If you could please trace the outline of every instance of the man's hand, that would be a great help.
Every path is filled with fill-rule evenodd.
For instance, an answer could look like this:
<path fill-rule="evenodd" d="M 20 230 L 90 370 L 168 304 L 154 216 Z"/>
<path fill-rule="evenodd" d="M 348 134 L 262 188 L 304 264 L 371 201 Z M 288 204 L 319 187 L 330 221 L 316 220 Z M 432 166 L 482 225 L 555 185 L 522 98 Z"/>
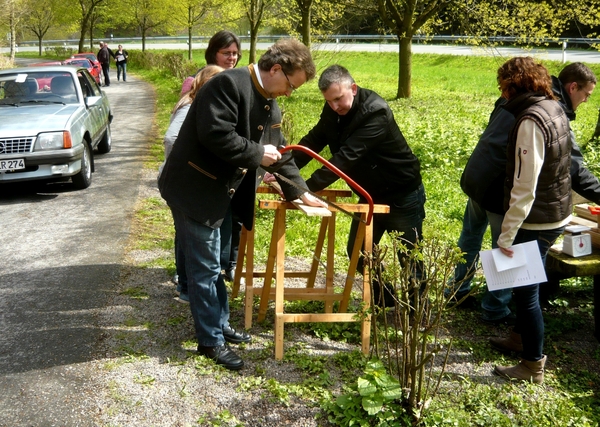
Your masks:
<path fill-rule="evenodd" d="M 264 152 L 263 157 L 261 163 L 262 166 L 269 166 L 275 163 L 280 160 L 282 156 L 275 146 L 267 144 L 262 147 L 264 147 Z"/>
<path fill-rule="evenodd" d="M 320 207 L 327 207 L 326 203 L 307 192 L 301 196 L 301 199 L 306 205 Z"/>
<path fill-rule="evenodd" d="M 274 175 L 268 172 L 266 172 L 263 178 L 263 182 L 268 183 L 276 182 L 276 179 Z"/>
<path fill-rule="evenodd" d="M 507 256 L 512 258 L 513 257 L 514 251 L 513 250 L 509 248 L 505 248 L 499 247 L 499 248 L 503 254 Z"/>

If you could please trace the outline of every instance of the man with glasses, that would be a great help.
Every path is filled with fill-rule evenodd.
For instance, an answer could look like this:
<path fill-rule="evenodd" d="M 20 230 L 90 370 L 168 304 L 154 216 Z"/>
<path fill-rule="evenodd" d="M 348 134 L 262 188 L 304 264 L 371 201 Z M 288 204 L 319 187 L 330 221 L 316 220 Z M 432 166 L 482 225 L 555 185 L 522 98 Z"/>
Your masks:
<path fill-rule="evenodd" d="M 255 192 L 261 178 L 256 169 L 274 167 L 284 176 L 301 186 L 305 185 L 294 162 L 288 162 L 289 152 L 283 157 L 276 148 L 286 143 L 281 133 L 281 112 L 275 99 L 280 95 L 290 96 L 293 90 L 315 76 L 315 67 L 308 48 L 295 40 L 279 40 L 263 54 L 256 65 L 233 69 L 217 74 L 204 85 L 192 104 L 159 179 L 159 191 L 172 210 L 178 238 L 184 251 L 190 303 L 198 341 L 198 352 L 228 369 L 237 370 L 243 367 L 243 360 L 227 345 L 251 342 L 251 337 L 244 331 L 237 331 L 229 325 L 229 311 L 227 291 L 221 269 L 221 227 L 231 223 L 232 208 L 248 230 L 253 227 Z M 280 183 L 287 200 L 301 199 L 311 206 L 325 206 L 321 201 L 284 182 Z"/>
<path fill-rule="evenodd" d="M 426 197 L 421 178 L 419 160 L 412 152 L 400 130 L 386 101 L 373 91 L 358 86 L 346 68 L 334 64 L 321 73 L 318 85 L 326 102 L 324 106 L 318 124 L 298 143 L 320 153 L 328 145 L 332 155 L 330 162 L 347 174 L 370 194 L 375 203 L 390 205 L 390 213 L 375 215 L 373 219 L 374 232 L 373 241 L 377 245 L 385 232 L 399 232 L 409 250 L 422 236 L 422 223 L 425 217 L 424 205 Z M 338 176 L 323 166 L 313 173 L 306 183 L 311 191 L 318 191 L 327 187 L 337 180 Z M 395 304 L 393 290 L 386 288 L 384 293 L 378 283 L 373 281 L 373 295 L 375 304 L 391 307 Z M 359 223 L 353 220 L 349 236 L 347 250 L 351 256 Z M 293 158 L 300 169 L 312 159 L 307 155 L 295 150 Z M 417 276 L 422 275 L 417 267 Z M 358 203 L 367 202 L 361 198 Z M 294 89 L 292 81 L 289 88 Z M 398 253 L 402 259 L 404 254 Z"/>

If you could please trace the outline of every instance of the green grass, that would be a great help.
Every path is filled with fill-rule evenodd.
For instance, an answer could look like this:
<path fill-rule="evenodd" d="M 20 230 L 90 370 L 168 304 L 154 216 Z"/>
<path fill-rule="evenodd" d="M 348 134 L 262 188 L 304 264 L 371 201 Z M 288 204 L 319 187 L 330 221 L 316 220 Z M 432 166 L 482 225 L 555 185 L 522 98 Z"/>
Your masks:
<path fill-rule="evenodd" d="M 463 57 L 436 55 L 413 55 L 413 90 L 411 99 L 395 99 L 398 66 L 397 55 L 380 53 L 338 53 L 316 52 L 315 61 L 319 71 L 333 63 L 340 63 L 350 70 L 359 85 L 375 90 L 388 101 L 409 144 L 421 161 L 423 179 L 427 193 L 425 237 L 434 235 L 449 244 L 455 244 L 459 234 L 466 198 L 459 186 L 460 175 L 486 123 L 498 94 L 495 73 L 503 58 Z M 427 426 L 596 426 L 600 423 L 600 374 L 587 366 L 598 366 L 600 352 L 597 348 L 586 354 L 567 338 L 591 320 L 591 282 L 582 278 L 563 282 L 563 293 L 545 309 L 547 329 L 545 350 L 551 362 L 551 371 L 544 386 L 505 382 L 496 383 L 488 381 L 489 371 L 481 378 L 446 374 L 440 393 L 431 403 L 431 409 L 423 424 Z M 365 361 L 360 353 L 340 353 L 329 360 L 307 355 L 300 344 L 286 350 L 285 363 L 293 363 L 311 377 L 311 382 L 287 384 L 270 379 L 263 369 L 247 374 L 242 386 L 263 391 L 267 399 L 286 405 L 291 395 L 311 401 L 318 395 L 327 399 L 328 384 L 334 375 L 349 385 L 356 380 L 356 371 L 363 369 Z M 514 363 L 514 359 L 501 356 L 489 349 L 487 337 L 504 333 L 504 329 L 481 324 L 474 311 L 452 311 L 446 318 L 448 329 L 455 338 L 453 348 L 470 359 L 474 370 L 490 364 Z M 147 250 L 158 249 L 172 252 L 172 223 L 169 210 L 160 199 L 147 199 L 140 204 L 136 219 L 140 232 L 133 245 L 134 249 Z M 305 85 L 290 98 L 279 100 L 292 131 L 288 136 L 291 143 L 297 142 L 317 121 L 324 102 L 314 80 Z M 132 66 L 130 71 L 156 86 L 158 135 L 163 135 L 168 125 L 170 112 L 179 95 L 181 80 L 161 71 L 140 70 Z M 596 142 L 588 143 L 596 126 L 600 96 L 596 90 L 588 103 L 581 106 L 572 125 L 590 168 L 596 173 L 600 172 L 600 151 Z M 311 244 L 316 238 L 318 220 L 293 213 L 288 218 L 287 255 L 307 258 L 311 256 Z M 324 339 L 345 340 L 358 335 L 351 324 L 314 324 L 311 331 Z M 256 248 L 267 248 L 273 215 L 271 211 L 257 211 Z M 340 270 L 346 266 L 345 237 L 350 222 L 340 215 L 337 227 L 336 258 Z M 163 160 L 162 141 L 160 137 L 154 141 L 146 166 L 155 170 Z M 164 268 L 172 274 L 173 260 L 159 257 L 146 267 Z M 129 345 L 121 350 L 132 360 L 146 357 L 144 351 Z M 130 287 L 123 292 L 131 298 L 143 300 L 149 296 L 139 287 Z M 196 366 L 197 374 L 214 373 L 211 366 L 200 357 Z M 266 344 L 264 350 L 248 356 L 258 359 L 272 358 L 273 348 Z M 232 421 L 230 414 L 224 412 L 213 417 L 213 423 Z M 166 321 L 168 327 L 178 327 L 186 319 L 175 316 Z M 242 302 L 240 297 L 231 304 L 232 313 L 242 313 Z M 545 61 L 544 63 L 555 76 L 563 65 Z M 198 67 L 203 65 L 203 51 L 194 51 L 194 61 Z M 305 178 L 318 166 L 313 161 L 301 172 Z M 151 386 L 153 379 L 140 376 L 137 381 Z M 256 254 L 258 263 L 265 260 L 266 250 Z M 298 312 L 306 308 L 306 303 L 294 303 Z M 195 342 L 189 341 L 183 347 L 195 348 Z M 600 67 L 592 64 L 592 69 L 600 76 Z M 335 188 L 345 188 L 345 183 L 337 182 Z M 588 361 L 580 366 L 574 359 Z M 266 325 L 264 334 L 273 334 Z M 483 244 L 490 247 L 489 236 Z"/>
<path fill-rule="evenodd" d="M 451 244 L 456 242 L 460 229 L 466 197 L 459 187 L 460 175 L 486 123 L 498 94 L 495 74 L 504 59 L 431 55 L 415 55 L 413 59 L 413 90 L 411 99 L 395 99 L 397 76 L 397 56 L 392 54 L 346 53 L 333 55 L 319 51 L 314 57 L 319 70 L 332 63 L 340 63 L 350 70 L 359 85 L 375 90 L 389 102 L 397 121 L 409 144 L 421 161 L 423 178 L 427 194 L 425 236 L 434 234 Z M 560 343 L 560 337 L 590 321 L 590 285 L 583 282 L 566 288 L 568 302 L 556 301 L 549 309 L 547 353 L 555 365 L 554 374 L 548 377 L 547 385 L 539 387 L 507 382 L 500 386 L 468 381 L 464 378 L 455 378 L 444 382 L 441 392 L 432 403 L 432 410 L 425 421 L 426 426 L 536 426 L 557 425 L 587 426 L 597 425 L 600 420 L 599 398 L 600 380 L 598 373 L 569 365 L 573 347 Z M 476 365 L 486 363 L 515 363 L 489 350 L 486 336 L 504 332 L 478 323 L 474 312 L 454 312 L 449 319 L 449 328 L 460 338 L 462 329 L 466 336 L 482 338 L 459 339 L 454 347 L 471 355 Z M 294 144 L 316 123 L 324 102 L 314 80 L 306 84 L 291 97 L 278 100 L 293 131 L 287 137 Z M 573 128 L 591 169 L 598 173 L 600 152 L 596 143 L 588 143 L 595 129 L 600 96 L 596 91 L 588 103 L 579 108 Z M 310 242 L 316 239 L 318 219 L 292 214 L 288 218 L 287 243 L 288 255 L 308 258 L 312 255 Z M 181 82 L 153 72 L 135 70 L 157 86 L 159 134 L 164 134 L 172 105 L 176 102 Z M 257 211 L 257 247 L 268 247 L 273 212 Z M 340 216 L 335 254 L 341 268 L 345 268 L 345 237 L 350 221 Z M 140 218 L 151 213 L 145 221 L 154 226 L 169 216 L 152 200 L 140 213 Z M 326 339 L 344 340 L 355 332 L 337 331 L 335 325 L 326 324 L 315 327 L 314 332 Z M 271 382 L 267 388 L 273 398 L 285 404 L 288 393 L 301 393 L 294 386 Z M 301 369 L 321 369 L 323 361 L 295 357 Z M 149 164 L 162 162 L 162 141 L 157 140 L 152 152 L 155 157 Z M 551 73 L 557 74 L 562 64 L 545 62 Z M 318 166 L 314 161 L 301 172 L 305 178 Z M 161 247 L 161 236 L 141 236 Z M 345 366 L 349 361 L 341 356 L 337 366 Z M 266 254 L 257 253 L 258 262 L 264 261 Z M 572 295 L 581 291 L 588 292 L 578 299 Z M 346 188 L 344 182 L 336 182 L 335 188 Z M 171 224 L 158 230 L 158 235 L 167 231 Z M 299 355 L 299 351 L 290 349 L 289 354 Z M 595 72 L 600 75 L 600 67 L 592 66 Z M 271 357 L 271 349 L 267 349 L 265 357 Z M 489 247 L 489 236 L 484 244 Z"/>

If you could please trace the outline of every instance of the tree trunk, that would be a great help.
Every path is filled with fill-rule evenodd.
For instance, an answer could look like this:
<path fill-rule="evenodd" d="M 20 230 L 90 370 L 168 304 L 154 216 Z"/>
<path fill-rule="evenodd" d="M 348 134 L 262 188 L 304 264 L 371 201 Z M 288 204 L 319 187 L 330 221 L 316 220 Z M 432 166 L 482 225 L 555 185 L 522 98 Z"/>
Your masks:
<path fill-rule="evenodd" d="M 302 42 L 305 46 L 310 47 L 311 41 L 310 31 L 311 27 L 311 10 L 310 6 L 302 9 L 302 23 L 301 28 Z"/>
<path fill-rule="evenodd" d="M 252 63 L 256 63 L 256 48 L 257 44 L 258 28 L 253 26 L 251 26 L 250 35 L 250 45 L 249 60 L 249 64 Z"/>
<path fill-rule="evenodd" d="M 145 52 L 146 40 L 146 29 L 144 28 L 143 27 L 141 32 L 142 34 L 142 52 Z"/>
<path fill-rule="evenodd" d="M 397 98 L 409 98 L 411 95 L 411 84 L 412 62 L 412 37 L 407 37 L 401 34 L 397 35 L 399 42 L 399 64 L 398 87 Z"/>
<path fill-rule="evenodd" d="M 16 25 L 15 21 L 14 16 L 11 16 L 10 23 L 10 61 L 14 63 L 16 52 Z"/>
<path fill-rule="evenodd" d="M 38 53 L 41 58 L 42 55 L 42 48 L 43 38 L 42 36 L 38 36 Z"/>
<path fill-rule="evenodd" d="M 80 36 L 78 46 L 78 52 L 84 52 L 85 32 L 86 34 L 87 24 L 87 18 L 83 18 L 81 23 L 80 32 Z"/>
<path fill-rule="evenodd" d="M 192 61 L 192 32 L 193 34 L 192 26 L 188 26 L 188 60 Z"/>
<path fill-rule="evenodd" d="M 89 36 L 90 42 L 90 51 L 92 51 L 93 53 L 94 45 L 94 41 L 93 32 L 94 26 L 93 22 L 91 23 L 90 24 L 90 32 Z M 84 51 L 82 50 L 77 51 L 80 53 Z"/>
<path fill-rule="evenodd" d="M 192 6 L 188 5 L 187 10 L 188 14 L 187 21 L 188 41 L 187 39 L 188 47 L 188 60 L 192 60 L 192 44 L 193 26 L 192 13 L 193 15 Z"/>

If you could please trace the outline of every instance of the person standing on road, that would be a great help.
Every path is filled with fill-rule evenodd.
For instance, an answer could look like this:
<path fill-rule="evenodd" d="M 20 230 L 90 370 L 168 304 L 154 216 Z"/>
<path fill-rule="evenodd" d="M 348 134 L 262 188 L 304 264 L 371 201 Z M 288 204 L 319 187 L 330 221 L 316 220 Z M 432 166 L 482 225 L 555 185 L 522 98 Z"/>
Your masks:
<path fill-rule="evenodd" d="M 128 53 L 127 51 L 123 49 L 122 45 L 118 45 L 118 49 L 114 55 L 115 60 L 117 69 L 117 80 L 120 81 L 121 72 L 123 76 L 123 81 L 126 82 L 126 73 Z"/>
<path fill-rule="evenodd" d="M 184 252 L 191 309 L 198 341 L 198 353 L 231 370 L 241 369 L 245 362 L 226 344 L 251 342 L 251 336 L 244 331 L 237 331 L 229 325 L 229 310 L 227 290 L 221 271 L 221 224 L 231 220 L 232 208 L 238 212 L 246 228 L 252 230 L 256 189 L 261 177 L 256 173 L 259 167 L 274 168 L 301 187 L 305 185 L 294 162 L 288 162 L 292 153 L 287 153 L 283 158 L 277 147 L 287 144 L 281 132 L 281 112 L 276 100 L 278 96 L 287 96 L 315 75 L 315 66 L 308 48 L 297 40 L 285 39 L 277 42 L 263 54 L 256 65 L 221 72 L 208 81 L 194 100 L 159 179 L 159 190 L 172 211 L 178 235 Z M 326 206 L 320 200 L 285 182 L 280 182 L 287 200 L 300 198 L 310 206 Z"/>
<path fill-rule="evenodd" d="M 108 47 L 108 45 L 101 41 L 99 44 L 100 49 L 97 55 L 98 60 L 101 64 L 104 78 L 104 86 L 110 86 L 109 68 L 110 64 L 110 58 L 111 56 Z"/>

